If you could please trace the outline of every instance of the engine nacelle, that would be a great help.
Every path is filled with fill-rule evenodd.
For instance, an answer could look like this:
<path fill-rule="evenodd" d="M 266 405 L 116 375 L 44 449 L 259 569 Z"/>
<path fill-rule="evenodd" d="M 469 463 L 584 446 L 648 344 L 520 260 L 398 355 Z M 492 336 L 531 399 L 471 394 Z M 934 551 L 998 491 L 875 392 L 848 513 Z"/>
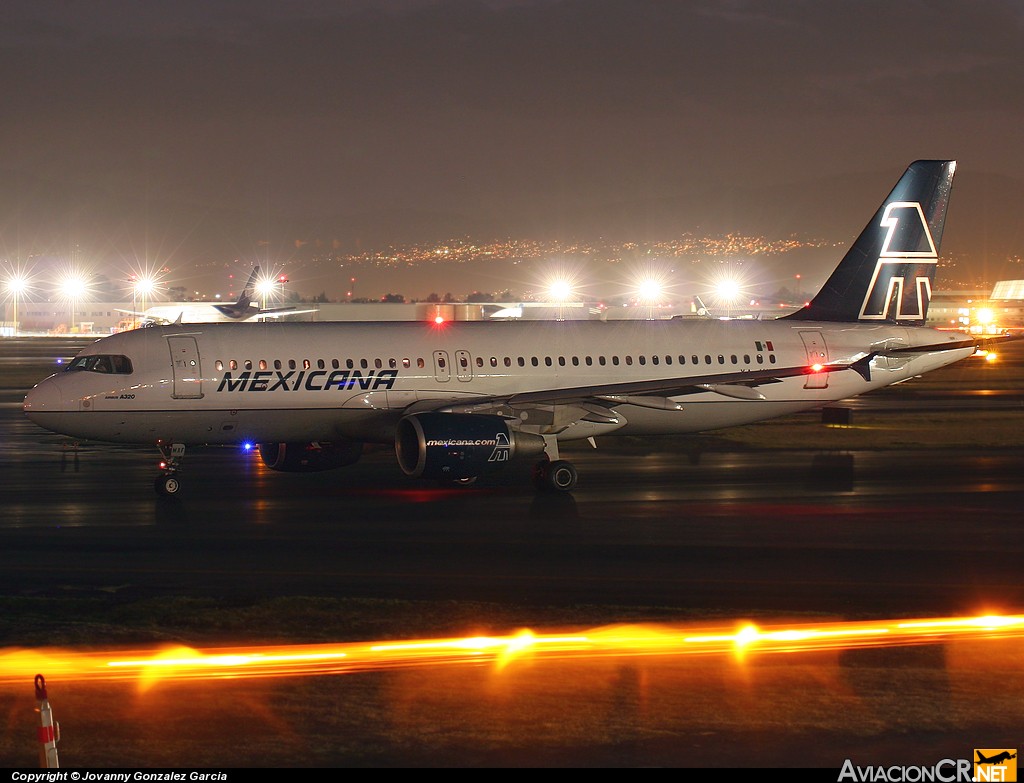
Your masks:
<path fill-rule="evenodd" d="M 508 465 L 513 456 L 542 454 L 544 449 L 544 440 L 540 436 L 516 431 L 510 428 L 508 420 L 499 416 L 426 412 L 408 416 L 399 421 L 396 434 L 396 452 L 400 466 L 407 475 L 435 479 L 465 479 L 496 471 Z"/>
<path fill-rule="evenodd" d="M 355 463 L 361 456 L 363 445 L 360 441 L 340 441 L 309 443 L 277 443 L 259 444 L 260 459 L 268 468 L 285 472 L 315 472 L 334 469 Z"/>

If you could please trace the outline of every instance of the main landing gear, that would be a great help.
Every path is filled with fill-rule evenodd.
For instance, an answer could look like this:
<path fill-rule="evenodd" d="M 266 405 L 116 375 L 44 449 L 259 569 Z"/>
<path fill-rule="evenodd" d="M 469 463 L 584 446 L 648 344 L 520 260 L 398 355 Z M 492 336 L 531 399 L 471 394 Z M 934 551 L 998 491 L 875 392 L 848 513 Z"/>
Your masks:
<path fill-rule="evenodd" d="M 543 459 L 535 464 L 533 472 L 533 480 L 536 488 L 543 491 L 568 492 L 576 487 L 578 480 L 578 472 L 572 463 L 565 460 L 558 459 L 554 460 Z"/>
<path fill-rule="evenodd" d="M 181 443 L 166 444 L 158 441 L 157 447 L 162 456 L 160 467 L 163 473 L 155 478 L 154 487 L 158 494 L 164 496 L 174 496 L 180 491 L 181 484 L 177 474 L 185 452 L 185 445 Z"/>
<path fill-rule="evenodd" d="M 544 454 L 541 460 L 536 463 L 533 470 L 533 483 L 538 491 L 565 492 L 570 492 L 576 487 L 578 480 L 578 473 L 573 464 L 565 460 L 560 459 L 557 438 L 553 435 L 544 435 L 545 445 Z"/>

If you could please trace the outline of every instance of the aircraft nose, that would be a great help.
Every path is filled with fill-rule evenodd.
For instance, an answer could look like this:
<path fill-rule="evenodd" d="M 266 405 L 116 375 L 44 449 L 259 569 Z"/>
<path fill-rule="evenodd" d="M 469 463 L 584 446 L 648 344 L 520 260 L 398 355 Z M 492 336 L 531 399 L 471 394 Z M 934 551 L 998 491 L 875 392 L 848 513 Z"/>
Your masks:
<path fill-rule="evenodd" d="M 55 376 L 42 381 L 28 391 L 24 399 L 23 410 L 29 419 L 38 423 L 36 416 L 40 414 L 59 412 L 64 409 L 60 380 Z"/>

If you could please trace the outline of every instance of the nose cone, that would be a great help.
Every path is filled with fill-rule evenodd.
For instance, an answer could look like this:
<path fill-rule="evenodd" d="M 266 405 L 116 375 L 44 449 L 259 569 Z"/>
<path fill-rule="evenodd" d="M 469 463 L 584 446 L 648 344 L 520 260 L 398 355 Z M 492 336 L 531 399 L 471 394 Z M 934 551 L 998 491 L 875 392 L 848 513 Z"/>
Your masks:
<path fill-rule="evenodd" d="M 64 411 L 64 404 L 60 381 L 56 375 L 42 381 L 30 390 L 24 399 L 23 410 L 29 419 L 42 426 L 46 427 L 45 423 L 48 414 L 55 414 Z"/>

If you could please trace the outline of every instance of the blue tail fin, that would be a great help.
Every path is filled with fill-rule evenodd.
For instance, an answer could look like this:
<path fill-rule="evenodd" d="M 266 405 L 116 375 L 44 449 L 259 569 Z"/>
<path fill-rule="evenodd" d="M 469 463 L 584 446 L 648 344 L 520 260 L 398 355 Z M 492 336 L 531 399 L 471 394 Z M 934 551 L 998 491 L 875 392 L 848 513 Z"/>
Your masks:
<path fill-rule="evenodd" d="M 894 322 L 925 323 L 956 163 L 952 161 L 917 161 L 912 163 L 819 292 L 807 306 L 787 317 L 794 320 Z"/>

